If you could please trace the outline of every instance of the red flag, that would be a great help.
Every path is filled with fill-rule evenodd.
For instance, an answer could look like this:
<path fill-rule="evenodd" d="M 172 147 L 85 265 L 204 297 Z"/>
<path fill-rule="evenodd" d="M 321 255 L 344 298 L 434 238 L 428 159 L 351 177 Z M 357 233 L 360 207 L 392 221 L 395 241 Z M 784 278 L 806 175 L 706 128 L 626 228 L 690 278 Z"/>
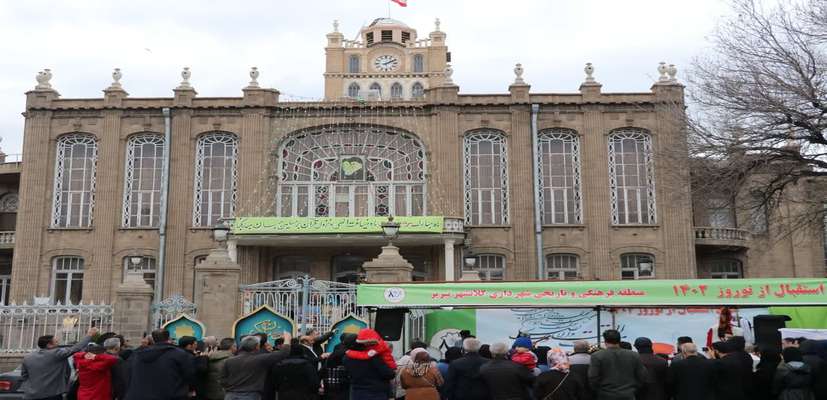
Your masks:
<path fill-rule="evenodd" d="M 390 0 L 393 2 L 397 4 L 402 7 L 407 7 L 407 0 Z"/>

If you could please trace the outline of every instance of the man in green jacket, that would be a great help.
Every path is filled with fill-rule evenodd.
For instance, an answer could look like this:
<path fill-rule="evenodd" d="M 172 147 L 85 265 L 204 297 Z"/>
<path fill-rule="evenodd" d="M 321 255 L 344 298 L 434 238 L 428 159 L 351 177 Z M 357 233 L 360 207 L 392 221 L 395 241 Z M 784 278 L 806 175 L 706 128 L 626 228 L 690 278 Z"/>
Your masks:
<path fill-rule="evenodd" d="M 225 361 L 234 354 L 236 345 L 234 338 L 223 338 L 218 346 L 217 350 L 210 351 L 208 354 L 208 367 L 206 387 L 206 400 L 224 400 L 225 396 L 224 390 L 220 383 L 223 366 Z"/>
<path fill-rule="evenodd" d="M 647 372 L 637 353 L 619 348 L 621 336 L 617 330 L 608 330 L 603 333 L 605 348 L 592 355 L 588 373 L 589 383 L 595 396 L 596 400 L 635 400 L 635 393 L 647 382 Z"/>

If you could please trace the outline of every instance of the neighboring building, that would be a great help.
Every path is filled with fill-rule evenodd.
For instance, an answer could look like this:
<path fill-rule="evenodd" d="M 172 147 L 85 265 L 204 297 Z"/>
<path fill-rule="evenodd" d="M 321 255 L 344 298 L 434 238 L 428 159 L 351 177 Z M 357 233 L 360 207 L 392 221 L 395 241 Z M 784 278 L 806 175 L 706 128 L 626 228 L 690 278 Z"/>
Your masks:
<path fill-rule="evenodd" d="M 155 284 L 160 248 L 162 178 L 166 146 L 170 153 L 169 209 L 166 220 L 164 292 L 194 296 L 194 268 L 215 246 L 212 229 L 225 218 L 262 217 L 276 232 L 249 235 L 231 234 L 228 242 L 231 255 L 241 266 L 241 283 L 248 284 L 309 274 L 322 279 L 349 282 L 359 280 L 361 264 L 377 255 L 385 241 L 377 232 L 347 233 L 313 224 L 315 217 L 353 217 L 349 225 L 372 224 L 364 217 L 405 216 L 442 216 L 442 228 L 430 233 L 404 233 L 394 242 L 414 267 L 414 280 L 458 279 L 464 268 L 476 270 L 486 279 L 655 279 L 704 277 L 821 276 L 825 269 L 814 253 L 823 249 L 821 242 L 783 246 L 783 238 L 754 238 L 718 206 L 694 215 L 684 128 L 676 120 L 673 106 L 683 107 L 683 88 L 668 67 L 660 67 L 661 78 L 649 91 L 637 93 L 602 93 L 589 68 L 578 93 L 531 93 L 518 65 L 514 82 L 501 94 L 461 94 L 452 81 L 445 34 L 437 29 L 423 41 L 405 23 L 379 18 L 361 31 L 359 41 L 346 41 L 338 31 L 328 34 L 324 102 L 281 102 L 277 90 L 259 88 L 254 78 L 241 97 L 199 98 L 189 82 L 189 70 L 170 98 L 130 98 L 118 82 L 119 73 L 100 99 L 64 99 L 49 85 L 50 72 L 40 74 L 37 89 L 27 93 L 22 173 L 20 215 L 12 272 L 12 297 L 19 301 L 48 296 L 54 301 L 112 301 L 127 271 L 142 272 L 148 283 Z M 541 230 L 538 256 L 535 227 L 535 193 L 538 201 Z M 164 143 L 165 122 L 170 122 L 171 143 Z M 473 267 L 463 261 L 466 255 L 475 256 Z M 312 224 L 315 234 L 299 232 Z M 749 256 L 760 247 L 761 257 Z"/>

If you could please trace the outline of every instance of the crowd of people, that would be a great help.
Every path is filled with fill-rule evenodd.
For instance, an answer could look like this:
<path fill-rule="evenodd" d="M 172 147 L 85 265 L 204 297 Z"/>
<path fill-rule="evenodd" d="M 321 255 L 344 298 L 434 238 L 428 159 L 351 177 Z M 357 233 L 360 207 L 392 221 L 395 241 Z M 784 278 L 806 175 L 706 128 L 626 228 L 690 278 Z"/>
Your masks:
<path fill-rule="evenodd" d="M 537 345 L 527 336 L 518 336 L 514 341 L 484 344 L 467 331 L 461 332 L 462 340 L 435 359 L 426 343 L 417 340 L 401 358 L 394 358 L 392 346 L 374 330 L 364 329 L 357 334 L 342 334 L 332 352 L 324 352 L 324 345 L 334 334 L 310 330 L 297 339 L 285 332 L 276 340 L 263 333 L 233 339 L 181 337 L 174 344 L 166 330 L 155 330 L 135 348 L 128 347 L 122 337 L 114 333 L 100 334 L 92 327 L 85 338 L 69 348 L 60 346 L 55 336 L 39 337 L 38 350 L 25 357 L 22 366 L 23 391 L 25 399 L 132 400 L 394 400 L 755 400 L 827 400 L 827 342 L 799 339 L 784 339 L 781 352 L 776 347 L 756 348 L 747 345 L 743 337 L 729 335 L 700 350 L 690 337 L 679 337 L 677 354 L 656 354 L 651 340 L 641 336 L 632 343 L 624 342 L 618 330 L 603 331 L 601 347 L 576 340 L 571 351 Z"/>

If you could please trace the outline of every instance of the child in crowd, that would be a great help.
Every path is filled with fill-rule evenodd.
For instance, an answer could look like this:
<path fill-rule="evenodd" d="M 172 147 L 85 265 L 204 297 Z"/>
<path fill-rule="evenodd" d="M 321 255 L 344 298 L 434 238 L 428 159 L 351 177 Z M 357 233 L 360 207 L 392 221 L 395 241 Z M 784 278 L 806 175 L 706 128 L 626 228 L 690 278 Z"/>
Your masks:
<path fill-rule="evenodd" d="M 539 371 L 537 367 L 538 361 L 537 356 L 531 351 L 533 344 L 529 337 L 522 336 L 515 339 L 512 352 L 510 360 L 524 366 L 537 376 Z"/>
<path fill-rule="evenodd" d="M 375 356 L 379 356 L 387 366 L 393 370 L 397 370 L 397 365 L 394 359 L 391 348 L 388 345 L 374 329 L 362 329 L 357 336 L 356 343 L 361 345 L 362 350 L 356 349 L 346 350 L 347 357 L 354 359 L 366 360 Z"/>

